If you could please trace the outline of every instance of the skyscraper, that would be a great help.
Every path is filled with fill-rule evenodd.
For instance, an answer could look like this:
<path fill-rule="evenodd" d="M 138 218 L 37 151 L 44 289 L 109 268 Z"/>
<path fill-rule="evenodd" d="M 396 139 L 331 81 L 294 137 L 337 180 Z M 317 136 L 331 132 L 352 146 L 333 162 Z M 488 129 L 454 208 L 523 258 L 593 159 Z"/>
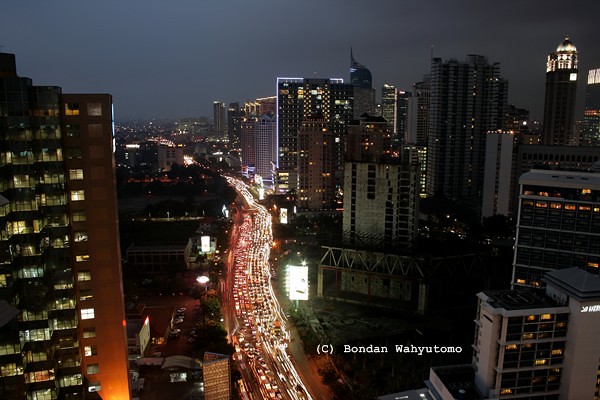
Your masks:
<path fill-rule="evenodd" d="M 485 57 L 478 55 L 469 55 L 464 63 L 454 59 L 444 62 L 438 58 L 432 59 L 431 78 L 429 142 L 427 160 L 428 164 L 427 187 L 428 195 L 443 195 L 449 199 L 465 203 L 474 209 L 479 209 L 483 183 L 483 176 L 486 138 L 488 132 L 502 129 L 505 117 L 507 82 L 500 77 L 500 67 L 498 63 L 490 64 Z"/>
<path fill-rule="evenodd" d="M 0 273 L 0 299 L 21 311 L 17 319 L 0 328 L 0 397 L 19 399 L 82 399 L 90 392 L 99 392 L 103 399 L 129 399 L 129 384 L 117 214 L 112 135 L 112 98 L 105 94 L 62 94 L 59 87 L 33 86 L 31 79 L 17 76 L 14 55 L 0 53 L 0 158 L 1 162 L 0 217 L 3 221 L 0 230 L 2 269 Z"/>
<path fill-rule="evenodd" d="M 600 145 L 600 68 L 589 71 L 588 76 L 586 95 L 584 116 L 583 129 L 581 140 L 581 145 Z"/>
<path fill-rule="evenodd" d="M 335 209 L 335 178 L 336 152 L 335 135 L 328 130 L 328 123 L 321 115 L 305 117 L 298 134 L 298 184 L 297 195 L 299 208 L 308 210 Z"/>
<path fill-rule="evenodd" d="M 334 135 L 336 157 L 335 161 L 336 179 L 341 182 L 341 171 L 343 167 L 343 142 L 346 129 L 346 123 L 352 119 L 353 101 L 353 85 L 345 84 L 342 79 L 313 79 L 291 78 L 277 78 L 277 121 L 278 131 L 277 135 L 279 154 L 277 165 L 277 185 L 280 192 L 297 188 L 298 134 L 300 128 L 306 116 L 321 115 L 326 121 L 328 131 Z"/>
<path fill-rule="evenodd" d="M 398 132 L 396 128 L 396 112 L 397 107 L 396 88 L 392 85 L 385 83 L 382 88 L 381 102 L 382 112 L 382 117 L 387 121 L 389 132 L 395 134 Z"/>
<path fill-rule="evenodd" d="M 238 146 L 241 139 L 240 134 L 241 126 L 241 122 L 244 116 L 244 110 L 240 106 L 238 102 L 234 102 L 229 104 L 227 115 L 227 126 L 228 138 L 230 145 Z"/>
<path fill-rule="evenodd" d="M 226 131 L 226 120 L 225 103 L 218 101 L 213 101 L 213 110 L 214 132 L 224 134 Z"/>
<path fill-rule="evenodd" d="M 277 158 L 277 123 L 275 115 L 271 113 L 265 113 L 260 116 L 256 122 L 254 130 L 255 138 L 255 148 L 256 154 L 255 158 L 256 168 L 256 173 L 262 177 L 264 182 L 270 186 L 273 184 L 273 171 Z"/>
<path fill-rule="evenodd" d="M 354 109 L 352 118 L 357 119 L 364 114 L 375 115 L 376 109 L 376 91 L 372 87 L 372 75 L 369 69 L 355 60 L 351 48 L 350 73 L 350 84 L 354 87 L 353 94 L 354 101 L 353 105 Z"/>
<path fill-rule="evenodd" d="M 578 141 L 575 132 L 575 112 L 578 69 L 578 53 L 576 48 L 567 36 L 564 41 L 560 43 L 556 50 L 548 55 L 547 59 L 543 130 L 543 144 L 550 145 L 577 145 Z"/>

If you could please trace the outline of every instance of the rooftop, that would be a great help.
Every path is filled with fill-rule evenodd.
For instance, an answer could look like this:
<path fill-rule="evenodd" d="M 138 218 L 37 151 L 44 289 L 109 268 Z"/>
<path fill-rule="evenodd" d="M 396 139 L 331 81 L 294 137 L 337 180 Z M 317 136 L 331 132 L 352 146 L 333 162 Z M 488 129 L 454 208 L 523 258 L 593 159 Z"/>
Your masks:
<path fill-rule="evenodd" d="M 560 287 L 568 293 L 572 297 L 580 301 L 600 299 L 600 276 L 596 274 L 592 274 L 581 269 L 577 268 L 569 268 L 548 272 L 542 279 L 549 284 L 553 284 Z"/>

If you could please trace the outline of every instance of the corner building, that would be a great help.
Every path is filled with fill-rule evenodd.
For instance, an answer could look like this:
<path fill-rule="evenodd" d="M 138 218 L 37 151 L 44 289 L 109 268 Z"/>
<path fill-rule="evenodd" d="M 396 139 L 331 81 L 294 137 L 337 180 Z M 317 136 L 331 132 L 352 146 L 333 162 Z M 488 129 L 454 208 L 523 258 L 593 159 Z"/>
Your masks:
<path fill-rule="evenodd" d="M 117 214 L 113 161 L 112 97 L 105 94 L 62 94 L 59 87 L 33 86 L 31 79 L 17 76 L 14 55 L 0 53 L 0 206 L 0 299 L 19 310 L 19 315 L 0 327 L 0 398 L 44 400 L 97 398 L 118 400 L 130 398 Z"/>

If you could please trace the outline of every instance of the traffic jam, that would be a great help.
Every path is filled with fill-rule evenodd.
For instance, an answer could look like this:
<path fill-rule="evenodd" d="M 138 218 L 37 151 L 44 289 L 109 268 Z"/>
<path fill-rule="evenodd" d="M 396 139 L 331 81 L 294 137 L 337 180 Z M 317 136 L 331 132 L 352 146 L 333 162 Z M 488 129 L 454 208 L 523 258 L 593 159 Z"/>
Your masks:
<path fill-rule="evenodd" d="M 236 321 L 232 334 L 236 351 L 234 357 L 242 369 L 250 369 L 242 374 L 242 379 L 246 376 L 252 376 L 254 382 L 243 382 L 242 395 L 246 398 L 256 398 L 257 387 L 264 399 L 311 399 L 287 350 L 290 339 L 286 326 L 284 312 L 276 298 L 271 282 L 274 272 L 270 270 L 269 257 L 272 240 L 271 216 L 264 207 L 255 203 L 245 184 L 230 177 L 230 182 L 245 199 L 248 211 L 244 215 L 234 253 L 232 296 L 235 309 Z"/>

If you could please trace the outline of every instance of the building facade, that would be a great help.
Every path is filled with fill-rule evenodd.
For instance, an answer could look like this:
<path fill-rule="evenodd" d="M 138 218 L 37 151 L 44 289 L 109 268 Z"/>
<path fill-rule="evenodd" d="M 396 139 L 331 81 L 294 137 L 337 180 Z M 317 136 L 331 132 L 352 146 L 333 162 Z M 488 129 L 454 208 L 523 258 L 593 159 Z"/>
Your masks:
<path fill-rule="evenodd" d="M 270 187 L 273 185 L 273 173 L 277 158 L 277 122 L 275 114 L 271 113 L 266 113 L 261 115 L 256 122 L 254 131 L 256 140 L 255 145 L 256 155 L 255 159 L 256 167 L 256 174 L 260 175 L 263 179 L 263 183 Z"/>
<path fill-rule="evenodd" d="M 327 123 L 327 128 L 334 136 L 334 141 L 336 149 L 336 176 L 341 182 L 341 170 L 343 166 L 343 143 L 347 122 L 352 119 L 353 105 L 353 85 L 345 84 L 342 79 L 314 79 L 292 78 L 277 78 L 277 124 L 278 128 L 277 137 L 278 142 L 277 179 L 278 192 L 284 192 L 297 189 L 298 133 L 306 116 L 321 115 Z"/>
<path fill-rule="evenodd" d="M 528 289 L 483 292 L 478 294 L 478 302 L 473 360 L 472 364 L 431 368 L 429 380 L 425 383 L 434 399 L 451 400 L 458 398 L 473 399 L 537 399 L 551 400 L 598 399 L 600 395 L 600 345 L 597 340 L 600 330 L 600 281 L 597 277 L 576 268 L 547 272 L 544 278 L 546 286 L 545 292 Z"/>
<path fill-rule="evenodd" d="M 452 200 L 464 203 L 475 209 L 480 207 L 481 198 L 483 187 L 485 151 L 487 133 L 503 128 L 505 117 L 507 82 L 500 77 L 500 67 L 498 63 L 490 64 L 485 57 L 477 55 L 469 55 L 464 63 L 453 59 L 445 62 L 438 58 L 432 60 L 431 78 L 430 117 L 427 160 L 428 164 L 427 187 L 427 195 L 442 195 Z"/>
<path fill-rule="evenodd" d="M 298 187 L 297 192 L 298 206 L 305 210 L 329 210 L 335 208 L 335 180 L 336 152 L 335 135 L 328 130 L 328 124 L 326 120 L 318 115 L 304 119 L 298 135 Z"/>
<path fill-rule="evenodd" d="M 226 133 L 227 129 L 226 122 L 226 112 L 225 103 L 220 101 L 213 101 L 213 127 L 215 132 L 222 135 Z"/>
<path fill-rule="evenodd" d="M 578 145 L 578 139 L 575 134 L 575 117 L 576 95 L 578 72 L 578 51 L 568 37 L 547 57 L 543 131 L 543 145 Z"/>
<path fill-rule="evenodd" d="M 0 239 L 3 260 L 0 276 L 0 298 L 21 311 L 17 319 L 2 328 L 0 336 L 0 370 L 0 397 L 16 399 L 82 399 L 97 391 L 103 399 L 122 399 L 130 397 L 120 253 L 113 154 L 113 117 L 111 96 L 103 94 L 62 94 L 59 87 L 33 86 L 31 79 L 17 76 L 14 55 L 0 53 L 0 99 L 1 186 L 0 195 L 3 221 Z"/>
<path fill-rule="evenodd" d="M 600 231 L 600 174 L 594 173 L 534 169 L 520 177 L 519 182 L 520 190 L 512 284 L 518 286 L 540 287 L 543 274 L 548 271 L 576 267 L 587 271 L 597 277 L 599 273 L 600 255 L 600 242 L 598 238 Z"/>

